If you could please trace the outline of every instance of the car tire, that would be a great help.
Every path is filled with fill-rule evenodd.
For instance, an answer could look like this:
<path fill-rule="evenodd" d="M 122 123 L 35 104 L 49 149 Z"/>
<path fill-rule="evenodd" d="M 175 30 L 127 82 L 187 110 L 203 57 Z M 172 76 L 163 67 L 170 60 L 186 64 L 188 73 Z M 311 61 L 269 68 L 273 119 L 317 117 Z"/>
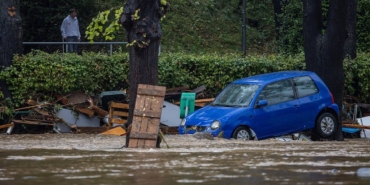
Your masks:
<path fill-rule="evenodd" d="M 235 139 L 240 140 L 253 140 L 253 139 L 250 129 L 248 127 L 240 126 L 242 127 L 238 127 L 234 132 L 232 137 Z"/>
<path fill-rule="evenodd" d="M 334 136 L 335 133 L 338 125 L 337 120 L 331 113 L 322 113 L 316 121 L 316 125 L 315 132 L 322 138 L 329 138 L 333 136 Z"/>

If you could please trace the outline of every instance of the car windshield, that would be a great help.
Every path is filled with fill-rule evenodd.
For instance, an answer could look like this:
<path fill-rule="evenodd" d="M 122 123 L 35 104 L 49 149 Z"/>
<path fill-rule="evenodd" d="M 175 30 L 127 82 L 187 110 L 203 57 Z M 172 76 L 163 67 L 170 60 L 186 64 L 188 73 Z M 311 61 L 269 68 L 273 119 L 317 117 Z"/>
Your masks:
<path fill-rule="evenodd" d="M 229 84 L 214 101 L 212 104 L 214 105 L 225 106 L 234 106 L 238 107 L 243 106 L 248 106 L 250 103 L 255 94 L 259 87 L 259 85 L 247 84 Z"/>

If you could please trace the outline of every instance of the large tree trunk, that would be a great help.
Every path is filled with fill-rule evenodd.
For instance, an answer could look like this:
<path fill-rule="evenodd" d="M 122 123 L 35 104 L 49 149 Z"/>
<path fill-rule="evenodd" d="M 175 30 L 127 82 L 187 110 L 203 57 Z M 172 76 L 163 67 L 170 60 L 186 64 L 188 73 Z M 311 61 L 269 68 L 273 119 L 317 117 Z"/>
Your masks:
<path fill-rule="evenodd" d="M 276 38 L 277 42 L 280 38 L 281 33 L 280 32 L 280 27 L 282 26 L 281 22 L 278 18 L 278 15 L 281 15 L 283 13 L 282 8 L 282 0 L 272 0 L 274 8 L 274 14 L 275 26 Z"/>
<path fill-rule="evenodd" d="M 347 9 L 346 28 L 346 39 L 344 47 L 344 57 L 348 56 L 347 55 L 352 59 L 356 58 L 357 54 L 356 53 L 356 30 L 357 18 L 356 20 L 357 12 L 357 6 L 358 0 L 350 0 L 347 5 Z"/>
<path fill-rule="evenodd" d="M 2 68 L 0 70 L 3 70 L 4 68 L 8 67 L 12 64 L 12 60 L 15 54 L 22 54 L 23 49 L 22 44 L 22 28 L 21 19 L 19 11 L 20 7 L 19 0 L 1 0 L 0 3 L 0 64 Z M 4 80 L 0 81 L 0 89 L 4 94 L 4 98 L 10 98 L 11 94 Z"/>
<path fill-rule="evenodd" d="M 327 85 L 334 97 L 335 101 L 341 109 L 342 105 L 342 94 L 344 86 L 344 73 L 343 66 L 345 41 L 350 37 L 346 37 L 346 33 L 353 33 L 354 29 L 350 32 L 346 31 L 347 26 L 346 21 L 348 18 L 347 13 L 352 13 L 353 9 L 348 6 L 348 3 L 353 0 L 330 0 L 328 14 L 326 31 L 324 28 L 322 14 L 322 2 L 320 1 L 302 0 L 303 2 L 304 15 L 303 20 L 304 48 L 305 54 L 306 66 L 307 70 L 313 71 L 319 75 Z M 341 114 L 338 119 L 339 124 L 336 136 L 335 137 L 336 140 L 343 140 Z M 352 20 L 351 24 L 356 24 Z"/>
<path fill-rule="evenodd" d="M 132 125 L 133 113 L 135 105 L 138 84 L 158 85 L 158 56 L 160 41 L 162 33 L 160 22 L 160 18 L 164 16 L 167 10 L 168 2 L 164 5 L 160 3 L 160 0 L 128 0 L 128 2 L 124 4 L 124 12 L 121 17 L 121 23 L 124 27 L 126 31 L 128 41 L 130 46 L 129 53 L 129 73 L 128 77 L 129 81 L 129 115 L 126 126 Z M 129 134 L 127 134 L 126 141 L 126 146 L 128 146 L 129 140 Z"/>

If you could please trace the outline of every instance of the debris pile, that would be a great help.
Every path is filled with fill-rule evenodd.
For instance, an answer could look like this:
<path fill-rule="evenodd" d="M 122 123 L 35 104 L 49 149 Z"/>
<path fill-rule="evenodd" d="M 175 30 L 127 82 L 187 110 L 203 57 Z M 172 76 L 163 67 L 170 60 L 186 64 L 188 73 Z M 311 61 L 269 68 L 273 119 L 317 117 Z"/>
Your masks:
<path fill-rule="evenodd" d="M 351 98 L 346 98 L 344 102 L 343 103 L 342 116 L 342 120 L 343 126 L 342 130 L 345 138 L 369 138 L 370 136 L 370 104 L 362 103 L 358 99 L 354 97 L 349 97 Z"/>
<path fill-rule="evenodd" d="M 60 133 L 95 133 L 119 135 L 121 136 L 126 134 L 126 124 L 129 113 L 129 103 L 125 91 L 107 91 L 102 93 L 97 97 L 92 97 L 83 92 L 76 92 L 65 94 L 61 94 L 55 95 L 56 102 L 43 102 L 36 100 L 26 100 L 27 106 L 16 109 L 13 118 L 6 124 L 0 125 L 0 129 L 8 129 L 6 133 L 10 135 L 15 125 L 26 125 L 43 126 L 53 132 Z M 192 90 L 187 87 L 182 87 L 167 89 L 164 98 L 162 112 L 160 116 L 160 129 L 163 134 L 178 134 L 177 128 L 181 121 L 180 116 L 180 97 L 183 92 L 193 92 L 196 96 L 195 105 L 197 108 L 202 107 L 213 100 L 213 98 L 207 99 L 201 99 L 204 95 L 205 85 Z"/>

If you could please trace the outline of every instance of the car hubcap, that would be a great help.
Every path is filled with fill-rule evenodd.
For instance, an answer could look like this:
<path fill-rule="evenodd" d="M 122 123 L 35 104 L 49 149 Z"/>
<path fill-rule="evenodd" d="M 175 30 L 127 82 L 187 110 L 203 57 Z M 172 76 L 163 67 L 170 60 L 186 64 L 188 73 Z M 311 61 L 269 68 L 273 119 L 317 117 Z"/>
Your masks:
<path fill-rule="evenodd" d="M 334 122 L 332 118 L 328 117 L 324 117 L 321 121 L 321 130 L 326 134 L 331 134 L 333 132 L 334 128 Z"/>
<path fill-rule="evenodd" d="M 249 140 L 250 135 L 249 134 L 246 130 L 242 130 L 240 131 L 239 131 L 237 135 L 237 139 L 244 140 Z"/>

